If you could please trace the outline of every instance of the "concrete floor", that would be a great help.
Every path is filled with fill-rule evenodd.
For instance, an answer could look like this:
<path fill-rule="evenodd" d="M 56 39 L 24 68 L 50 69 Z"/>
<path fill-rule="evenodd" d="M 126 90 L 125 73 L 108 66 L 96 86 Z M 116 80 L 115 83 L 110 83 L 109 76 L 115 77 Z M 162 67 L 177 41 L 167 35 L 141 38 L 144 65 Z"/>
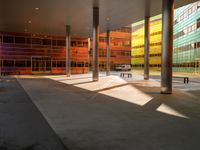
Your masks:
<path fill-rule="evenodd" d="M 19 84 L 15 78 L 5 77 L 7 78 L 0 79 L 0 150 L 65 150 L 64 146 L 60 140 L 42 115 L 31 101 L 29 97 L 23 89 Z"/>
<path fill-rule="evenodd" d="M 68 79 L 66 76 L 48 76 L 44 77 L 22 76 L 18 78 L 19 82 L 54 130 L 59 136 L 65 145 L 71 150 L 159 150 L 199 150 L 200 128 L 200 92 L 199 79 L 195 79 L 188 84 L 183 84 L 183 80 L 174 80 L 174 93 L 171 95 L 160 95 L 160 87 L 159 78 L 153 76 L 150 81 L 142 81 L 143 77 L 139 75 L 134 75 L 133 79 L 123 79 L 118 76 L 118 73 L 114 73 L 111 77 L 106 77 L 102 74 L 99 82 L 92 82 L 91 75 L 74 75 Z"/>

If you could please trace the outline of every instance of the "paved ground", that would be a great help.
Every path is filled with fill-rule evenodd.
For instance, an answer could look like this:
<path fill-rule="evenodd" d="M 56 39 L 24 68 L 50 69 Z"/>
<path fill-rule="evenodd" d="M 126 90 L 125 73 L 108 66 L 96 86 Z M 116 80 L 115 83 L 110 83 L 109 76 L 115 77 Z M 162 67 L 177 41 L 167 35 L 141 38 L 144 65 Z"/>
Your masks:
<path fill-rule="evenodd" d="M 0 150 L 63 150 L 65 149 L 61 142 L 55 133 L 49 125 L 45 119 L 32 102 L 21 86 L 18 83 L 15 78 L 4 78 L 0 80 Z"/>
<path fill-rule="evenodd" d="M 115 75 L 108 77 L 102 76 L 99 82 L 91 82 L 91 75 L 75 75 L 70 78 L 63 76 L 48 76 L 45 78 L 22 77 L 18 79 L 20 83 L 55 131 L 60 137 L 65 145 L 71 150 L 159 150 L 199 150 L 200 128 L 200 86 L 195 82 L 190 82 L 187 86 L 180 81 L 174 81 L 174 94 L 170 95 L 160 95 L 160 86 L 159 79 L 154 78 L 149 81 L 142 81 L 142 76 L 134 76 L 133 80 L 128 79 L 124 80 Z"/>

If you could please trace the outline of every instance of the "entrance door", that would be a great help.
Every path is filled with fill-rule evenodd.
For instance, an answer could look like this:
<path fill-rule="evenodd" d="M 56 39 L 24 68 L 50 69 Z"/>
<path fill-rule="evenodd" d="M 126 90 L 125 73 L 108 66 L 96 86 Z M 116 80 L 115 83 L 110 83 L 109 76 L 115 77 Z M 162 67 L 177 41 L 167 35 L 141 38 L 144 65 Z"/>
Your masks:
<path fill-rule="evenodd" d="M 195 64 L 195 72 L 198 74 L 200 74 L 200 59 L 196 59 Z"/>
<path fill-rule="evenodd" d="M 51 57 L 45 56 L 33 56 L 31 60 L 32 60 L 32 73 L 35 74 L 47 74 L 51 72 Z"/>

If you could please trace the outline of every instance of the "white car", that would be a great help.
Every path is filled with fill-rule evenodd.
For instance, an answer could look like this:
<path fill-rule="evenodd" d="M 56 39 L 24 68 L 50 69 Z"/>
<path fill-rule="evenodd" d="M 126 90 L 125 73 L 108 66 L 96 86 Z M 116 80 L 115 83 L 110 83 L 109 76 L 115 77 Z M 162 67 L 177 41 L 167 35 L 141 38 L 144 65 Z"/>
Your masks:
<path fill-rule="evenodd" d="M 119 65 L 115 67 L 115 70 L 118 71 L 131 71 L 131 65 Z"/>

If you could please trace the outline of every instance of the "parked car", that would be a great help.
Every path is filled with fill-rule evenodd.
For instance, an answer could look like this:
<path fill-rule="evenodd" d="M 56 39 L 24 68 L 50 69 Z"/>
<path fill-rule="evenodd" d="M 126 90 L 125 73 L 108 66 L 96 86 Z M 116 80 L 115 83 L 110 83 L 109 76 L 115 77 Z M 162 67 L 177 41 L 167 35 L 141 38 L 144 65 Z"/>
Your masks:
<path fill-rule="evenodd" d="M 124 65 L 119 65 L 115 67 L 115 70 L 118 71 L 131 71 L 131 65 L 123 64 Z"/>

